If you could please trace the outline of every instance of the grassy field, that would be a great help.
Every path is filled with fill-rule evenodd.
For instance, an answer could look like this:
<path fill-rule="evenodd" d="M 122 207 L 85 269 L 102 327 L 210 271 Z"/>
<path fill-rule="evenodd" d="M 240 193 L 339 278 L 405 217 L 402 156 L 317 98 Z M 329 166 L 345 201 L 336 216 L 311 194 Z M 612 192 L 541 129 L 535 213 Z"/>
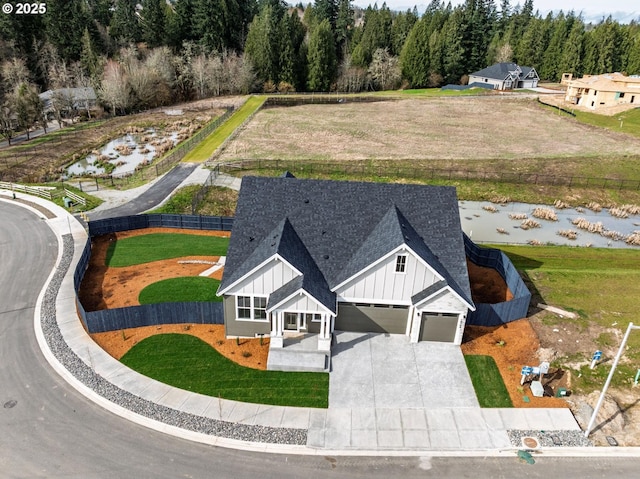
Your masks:
<path fill-rule="evenodd" d="M 147 286 L 140 292 L 138 300 L 142 304 L 150 304 L 172 302 L 222 302 L 222 297 L 216 296 L 216 292 L 221 281 L 211 278 L 199 277 L 182 277 L 165 279 L 151 284 Z"/>
<path fill-rule="evenodd" d="M 209 396 L 246 402 L 287 406 L 327 408 L 328 404 L 329 375 L 323 373 L 263 371 L 243 367 L 223 357 L 213 348 L 198 338 L 185 334 L 164 334 L 150 337 L 137 344 L 120 359 L 124 364 L 142 374 L 176 387 Z"/>
<path fill-rule="evenodd" d="M 464 358 L 481 408 L 504 408 L 513 407 L 513 405 L 498 368 L 494 360 L 491 356 L 472 355 L 465 355 Z"/>
<path fill-rule="evenodd" d="M 208 160 L 211 156 L 238 127 L 252 114 L 261 107 L 267 96 L 251 96 L 225 123 L 218 128 L 201 143 L 183 158 L 182 162 L 202 162 Z"/>
<path fill-rule="evenodd" d="M 260 111 L 224 152 L 221 159 L 248 158 L 283 158 L 341 160 L 409 159 L 466 161 L 471 166 L 476 162 L 492 161 L 489 165 L 498 169 L 516 166 L 531 171 L 541 171 L 539 163 L 529 164 L 532 159 L 570 159 L 588 171 L 590 159 L 604 157 L 624 157 L 638 154 L 640 143 L 636 138 L 622 138 L 606 130 L 595 130 L 576 121 L 556 115 L 533 100 L 512 98 L 476 97 L 470 98 L 440 98 L 400 100 L 370 103 L 348 103 L 337 105 L 305 105 L 283 108 L 272 108 Z M 564 163 L 546 165 L 550 173 Z M 573 164 L 564 171 L 575 171 Z"/>
<path fill-rule="evenodd" d="M 216 216 L 234 216 L 238 195 L 237 191 L 222 187 L 211 187 L 203 201 L 197 206 L 196 214 Z M 194 195 L 202 188 L 198 185 L 184 187 L 180 189 L 163 205 L 159 208 L 152 213 L 192 214 L 192 202 Z"/>
<path fill-rule="evenodd" d="M 164 233 L 156 233 L 125 238 L 110 244 L 107 252 L 106 259 L 107 266 L 114 267 L 121 267 L 186 256 L 225 256 L 228 246 L 229 238 L 210 236 L 199 236 L 186 234 Z"/>
<path fill-rule="evenodd" d="M 609 359 L 614 356 L 629 322 L 640 323 L 640 251 L 624 249 L 600 249 L 554 246 L 537 247 L 500 245 L 500 249 L 508 255 L 518 270 L 524 273 L 533 294 L 532 305 L 542 302 L 553 305 L 578 314 L 578 319 L 566 319 L 550 313 L 545 313 L 533 323 L 544 347 L 548 347 L 558 351 L 555 365 L 573 370 L 574 389 L 588 391 L 603 384 L 602 379 L 608 372 L 608 367 L 604 366 L 591 371 L 587 365 L 593 352 L 597 349 L 603 350 Z M 626 352 L 620 368 L 621 373 L 614 378 L 613 385 L 620 387 L 627 385 L 634 375 L 640 360 L 640 334 L 631 334 Z"/>

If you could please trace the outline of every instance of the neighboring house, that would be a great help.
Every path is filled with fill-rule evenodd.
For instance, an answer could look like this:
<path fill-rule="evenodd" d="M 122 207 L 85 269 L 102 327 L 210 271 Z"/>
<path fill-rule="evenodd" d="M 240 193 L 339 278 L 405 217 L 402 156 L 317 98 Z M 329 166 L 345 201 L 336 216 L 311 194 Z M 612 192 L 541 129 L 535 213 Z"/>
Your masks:
<path fill-rule="evenodd" d="M 517 88 L 533 88 L 538 87 L 539 77 L 536 71 L 533 67 L 519 66 L 514 63 L 496 63 L 496 64 L 476 72 L 469 75 L 469 84 L 475 83 L 488 84 L 493 85 L 493 89 L 501 90 L 505 90 Z"/>
<path fill-rule="evenodd" d="M 319 351 L 329 351 L 333 330 L 405 334 L 414 342 L 429 340 L 460 344 L 468 311 L 475 309 L 471 294 L 455 187 L 297 179 L 289 175 L 277 178 L 243 177 L 223 277 L 217 294 L 223 295 L 226 336 L 233 337 L 271 336 L 271 347 L 286 347 L 284 339 L 289 332 L 317 333 Z"/>
<path fill-rule="evenodd" d="M 568 82 L 567 90 L 565 100 L 576 105 L 595 110 L 599 108 L 604 108 L 627 104 L 632 108 L 636 106 L 640 106 L 640 76 L 626 76 L 620 73 L 609 73 L 600 75 L 586 75 L 579 79 L 572 80 Z"/>
<path fill-rule="evenodd" d="M 66 117 L 77 114 L 78 111 L 83 110 L 88 112 L 97 105 L 97 97 L 95 91 L 92 87 L 80 87 L 76 88 L 65 88 L 53 90 L 48 90 L 38 95 L 43 102 L 45 114 L 52 114 L 59 118 Z"/>

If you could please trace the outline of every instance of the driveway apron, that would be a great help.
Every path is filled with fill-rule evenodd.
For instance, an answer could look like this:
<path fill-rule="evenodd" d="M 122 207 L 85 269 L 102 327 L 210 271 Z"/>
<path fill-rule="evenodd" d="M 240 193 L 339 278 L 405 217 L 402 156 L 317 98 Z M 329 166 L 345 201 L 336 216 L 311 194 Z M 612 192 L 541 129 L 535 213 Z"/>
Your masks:
<path fill-rule="evenodd" d="M 329 408 L 397 408 L 480 408 L 459 346 L 436 342 L 410 343 L 408 338 L 403 335 L 337 332 L 332 350 L 332 370 L 330 376 Z"/>

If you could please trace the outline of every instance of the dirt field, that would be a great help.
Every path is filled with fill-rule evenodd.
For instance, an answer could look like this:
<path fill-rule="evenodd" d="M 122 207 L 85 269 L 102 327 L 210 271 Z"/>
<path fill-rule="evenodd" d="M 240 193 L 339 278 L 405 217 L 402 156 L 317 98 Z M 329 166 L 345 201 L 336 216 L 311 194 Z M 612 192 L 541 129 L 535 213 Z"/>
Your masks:
<path fill-rule="evenodd" d="M 261 110 L 222 154 L 221 160 L 261 158 L 354 160 L 361 159 L 504 159 L 610 156 L 639 153 L 640 140 L 584 125 L 556 115 L 538 105 L 535 100 L 492 97 L 488 98 L 442 98 L 423 100 L 416 99 L 374 103 L 330 105 L 308 105 Z"/>

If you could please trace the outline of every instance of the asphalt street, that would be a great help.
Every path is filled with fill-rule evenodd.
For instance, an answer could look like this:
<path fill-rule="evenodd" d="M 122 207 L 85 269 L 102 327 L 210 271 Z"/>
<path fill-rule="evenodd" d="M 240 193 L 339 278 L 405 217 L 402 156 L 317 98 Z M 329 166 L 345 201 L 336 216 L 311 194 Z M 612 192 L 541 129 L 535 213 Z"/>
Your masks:
<path fill-rule="evenodd" d="M 135 478 L 325 478 L 346 477 L 359 478 L 428 477 L 449 478 L 576 477 L 587 478 L 606 477 L 637 478 L 640 458 L 561 458 L 539 457 L 534 465 L 523 464 L 514 455 L 507 457 L 346 457 L 271 455 L 211 447 L 168 436 L 131 423 L 108 412 L 79 394 L 51 369 L 38 348 L 33 327 L 34 308 L 38 294 L 55 263 L 58 248 L 56 238 L 43 220 L 20 206 L 0 200 L 0 405 L 0 478 L 48 478 L 52 479 Z"/>

